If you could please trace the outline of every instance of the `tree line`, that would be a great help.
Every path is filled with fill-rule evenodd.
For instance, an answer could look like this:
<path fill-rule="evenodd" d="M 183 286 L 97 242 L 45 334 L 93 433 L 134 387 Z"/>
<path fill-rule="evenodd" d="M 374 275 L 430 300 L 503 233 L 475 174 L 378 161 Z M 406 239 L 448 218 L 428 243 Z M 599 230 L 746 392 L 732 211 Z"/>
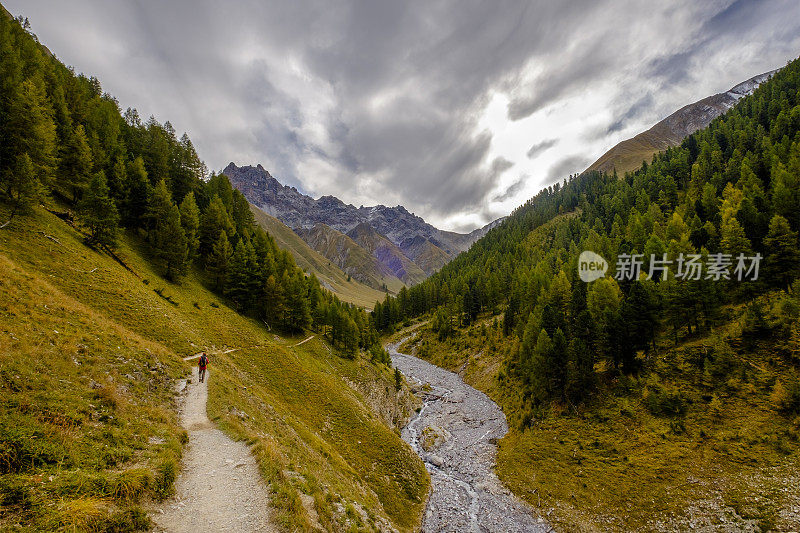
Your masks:
<path fill-rule="evenodd" d="M 68 69 L 40 45 L 25 22 L 0 15 L 0 193 L 8 213 L 5 226 L 45 201 L 68 206 L 85 232 L 87 244 L 99 250 L 114 251 L 122 232 L 144 240 L 152 260 L 168 280 L 178 282 L 195 267 L 210 286 L 240 311 L 291 332 L 311 328 L 323 332 L 335 344 L 351 355 L 364 348 L 383 363 L 389 359 L 379 345 L 375 326 L 363 310 L 344 303 L 321 287 L 314 275 L 306 276 L 288 252 L 279 248 L 273 238 L 255 223 L 248 201 L 223 175 L 208 174 L 188 135 L 178 136 L 170 122 L 160 123 L 152 116 L 143 122 L 134 108 L 122 112 L 116 99 L 103 92 L 99 81 Z"/>
<path fill-rule="evenodd" d="M 710 329 L 720 321 L 720 308 L 729 303 L 745 303 L 768 290 L 787 289 L 800 276 L 800 96 L 800 60 L 793 61 L 706 129 L 689 136 L 678 146 L 655 155 L 651 163 L 621 177 L 614 173 L 589 172 L 574 176 L 541 191 L 478 242 L 423 283 L 375 305 L 373 315 L 378 329 L 385 331 L 410 318 L 428 314 L 441 340 L 456 327 L 468 325 L 482 313 L 502 314 L 502 333 L 517 340 L 509 362 L 509 375 L 517 377 L 531 402 L 580 401 L 592 393 L 598 362 L 624 373 L 636 372 L 643 354 L 653 350 L 657 334 L 667 334 L 675 340 Z M 643 272 L 649 272 L 651 256 L 672 261 L 697 253 L 706 265 L 714 257 L 762 256 L 758 280 L 741 282 L 734 277 L 683 279 L 661 272 L 634 280 L 614 279 L 616 258 L 624 254 L 643 254 Z M 610 261 L 610 275 L 588 284 L 578 278 L 578 257 L 583 250 L 593 251 Z"/>

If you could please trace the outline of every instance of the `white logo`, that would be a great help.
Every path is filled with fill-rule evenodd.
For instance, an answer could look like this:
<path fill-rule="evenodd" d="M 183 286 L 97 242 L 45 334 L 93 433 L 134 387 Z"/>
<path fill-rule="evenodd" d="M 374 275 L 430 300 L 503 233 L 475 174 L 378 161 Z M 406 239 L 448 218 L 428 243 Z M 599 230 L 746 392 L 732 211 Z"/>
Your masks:
<path fill-rule="evenodd" d="M 603 257 L 591 251 L 584 251 L 580 254 L 578 264 L 579 276 L 582 281 L 588 283 L 601 278 L 604 277 L 608 269 L 608 264 Z"/>

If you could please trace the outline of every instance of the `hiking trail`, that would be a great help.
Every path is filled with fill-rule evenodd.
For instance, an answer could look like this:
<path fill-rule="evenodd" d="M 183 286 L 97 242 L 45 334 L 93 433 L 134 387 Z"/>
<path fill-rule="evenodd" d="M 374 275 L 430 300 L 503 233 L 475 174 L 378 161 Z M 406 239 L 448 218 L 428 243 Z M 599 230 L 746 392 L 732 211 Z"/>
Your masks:
<path fill-rule="evenodd" d="M 229 531 L 244 532 L 276 532 L 280 530 L 270 520 L 269 496 L 268 491 L 261 478 L 255 460 L 246 444 L 232 440 L 215 427 L 207 417 L 206 410 L 210 372 L 206 372 L 205 383 L 198 383 L 198 367 L 194 366 L 190 383 L 183 381 L 179 387 L 184 394 L 181 411 L 181 421 L 189 436 L 189 442 L 184 451 L 181 471 L 175 483 L 175 496 L 149 510 L 154 524 L 153 532 L 190 533 Z"/>

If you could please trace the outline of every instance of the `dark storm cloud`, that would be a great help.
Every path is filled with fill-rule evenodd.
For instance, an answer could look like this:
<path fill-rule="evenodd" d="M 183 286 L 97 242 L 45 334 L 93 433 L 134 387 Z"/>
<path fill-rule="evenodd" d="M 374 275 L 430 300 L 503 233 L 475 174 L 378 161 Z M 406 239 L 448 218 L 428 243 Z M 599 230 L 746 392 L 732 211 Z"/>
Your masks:
<path fill-rule="evenodd" d="M 551 185 L 566 178 L 570 175 L 582 172 L 592 161 L 584 155 L 579 154 L 575 154 L 560 160 L 551 167 L 543 184 L 545 186 Z"/>
<path fill-rule="evenodd" d="M 123 106 L 136 106 L 142 115 L 171 121 L 179 131 L 187 131 L 211 169 L 220 169 L 232 160 L 238 164 L 263 164 L 279 179 L 315 195 L 333 194 L 357 205 L 373 202 L 400 203 L 428 219 L 451 220 L 471 214 L 496 214 L 490 203 L 506 201 L 529 191 L 532 183 L 546 185 L 582 169 L 581 165 L 601 154 L 577 155 L 579 148 L 552 134 L 515 158 L 498 158 L 497 134 L 479 124 L 493 93 L 508 96 L 507 118 L 518 122 L 545 108 L 558 121 L 558 106 L 573 96 L 599 90 L 610 92 L 606 123 L 589 125 L 603 137 L 585 149 L 685 104 L 673 90 L 676 84 L 689 85 L 705 78 L 711 65 L 716 79 L 728 68 L 723 89 L 755 74 L 753 64 L 768 71 L 797 53 L 800 8 L 795 0 L 777 0 L 701 3 L 677 0 L 666 6 L 635 0 L 582 0 L 565 2 L 515 0 L 416 2 L 357 0 L 256 1 L 173 0 L 169 2 L 105 0 L 5 0 L 12 13 L 27 15 L 43 42 L 77 70 L 96 75 Z M 557 162 L 549 167 L 514 169 L 522 177 L 503 190 L 500 177 L 512 167 L 545 152 Z"/>
<path fill-rule="evenodd" d="M 547 139 L 540 142 L 536 143 L 528 150 L 526 154 L 528 158 L 532 159 L 550 148 L 554 146 L 559 142 L 558 139 L 552 138 L 554 139 Z"/>
<path fill-rule="evenodd" d="M 568 63 L 560 65 L 546 76 L 542 76 L 536 79 L 535 86 L 530 89 L 526 95 L 516 98 L 509 103 L 508 113 L 510 120 L 518 120 L 525 118 L 562 97 L 573 92 L 586 89 L 591 81 L 610 69 L 613 63 L 614 57 L 601 46 L 597 46 L 588 49 L 579 56 L 571 58 Z"/>
<path fill-rule="evenodd" d="M 510 199 L 514 197 L 522 190 L 524 186 L 526 181 L 530 177 L 527 175 L 521 175 L 518 179 L 513 182 L 503 193 L 492 198 L 493 201 L 500 202 Z"/>
<path fill-rule="evenodd" d="M 790 58 L 794 58 L 799 52 L 791 41 L 796 42 L 797 32 L 800 27 L 798 20 L 800 4 L 793 0 L 735 0 L 704 20 L 697 30 L 688 36 L 682 48 L 677 50 L 672 50 L 650 61 L 646 68 L 647 74 L 660 80 L 661 87 L 685 83 L 702 75 L 702 69 L 699 73 L 696 68 L 709 59 L 709 51 L 728 48 L 728 54 L 733 57 L 725 57 L 725 61 L 733 61 L 735 56 L 744 52 L 754 54 L 777 47 L 791 50 Z M 774 67 L 764 68 L 764 72 L 780 65 Z M 754 71 L 751 76 L 762 73 Z"/>
<path fill-rule="evenodd" d="M 653 98 L 652 93 L 648 93 L 632 105 L 625 111 L 619 115 L 617 119 L 606 129 L 605 134 L 610 134 L 622 130 L 633 119 L 637 119 L 642 113 L 651 109 L 653 104 Z"/>

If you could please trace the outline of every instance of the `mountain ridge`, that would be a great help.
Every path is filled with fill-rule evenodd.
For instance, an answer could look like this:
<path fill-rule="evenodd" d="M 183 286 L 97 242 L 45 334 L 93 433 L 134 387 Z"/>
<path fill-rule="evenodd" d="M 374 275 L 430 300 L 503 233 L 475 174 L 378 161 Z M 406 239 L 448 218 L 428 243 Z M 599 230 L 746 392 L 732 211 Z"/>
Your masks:
<path fill-rule="evenodd" d="M 386 297 L 384 292 L 368 286 L 354 279 L 347 280 L 347 274 L 337 265 L 314 249 L 290 228 L 276 218 L 264 212 L 254 205 L 250 204 L 256 222 L 274 238 L 279 246 L 292 254 L 297 265 L 310 274 L 314 274 L 325 288 L 333 292 L 342 300 L 367 309 L 371 309 L 375 302 Z"/>
<path fill-rule="evenodd" d="M 377 290 L 385 290 L 396 293 L 404 286 L 404 282 L 397 278 L 389 267 L 383 264 L 373 255 L 354 241 L 351 237 L 344 233 L 323 223 L 319 222 L 310 228 L 298 228 L 295 232 L 312 248 L 338 266 L 344 273 L 362 283 Z"/>
<path fill-rule="evenodd" d="M 680 144 L 684 138 L 707 126 L 716 118 L 727 112 L 743 97 L 751 94 L 762 83 L 766 81 L 780 69 L 775 69 L 758 75 L 736 85 L 727 91 L 711 95 L 682 107 L 648 129 L 631 138 L 621 141 L 605 153 L 586 169 L 588 171 L 595 170 L 603 172 L 611 172 L 615 170 L 619 173 L 635 170 L 641 165 L 642 161 L 649 161 L 655 153 Z"/>
<path fill-rule="evenodd" d="M 389 207 L 384 205 L 355 207 L 331 195 L 324 195 L 316 199 L 278 181 L 261 164 L 238 166 L 231 161 L 222 171 L 234 187 L 244 194 L 248 201 L 269 215 L 276 218 L 291 228 L 319 252 L 325 254 L 318 246 L 332 254 L 326 258 L 343 266 L 341 254 L 326 246 L 322 247 L 318 232 L 312 231 L 318 223 L 346 235 L 362 224 L 369 226 L 375 234 L 357 245 L 364 247 L 390 272 L 397 273 L 406 285 L 421 282 L 420 271 L 426 278 L 462 252 L 503 219 L 496 220 L 467 234 L 440 230 L 400 205 Z M 348 272 L 357 279 L 367 279 L 374 276 L 374 272 Z M 377 238 L 388 241 L 379 246 L 373 241 Z"/>

